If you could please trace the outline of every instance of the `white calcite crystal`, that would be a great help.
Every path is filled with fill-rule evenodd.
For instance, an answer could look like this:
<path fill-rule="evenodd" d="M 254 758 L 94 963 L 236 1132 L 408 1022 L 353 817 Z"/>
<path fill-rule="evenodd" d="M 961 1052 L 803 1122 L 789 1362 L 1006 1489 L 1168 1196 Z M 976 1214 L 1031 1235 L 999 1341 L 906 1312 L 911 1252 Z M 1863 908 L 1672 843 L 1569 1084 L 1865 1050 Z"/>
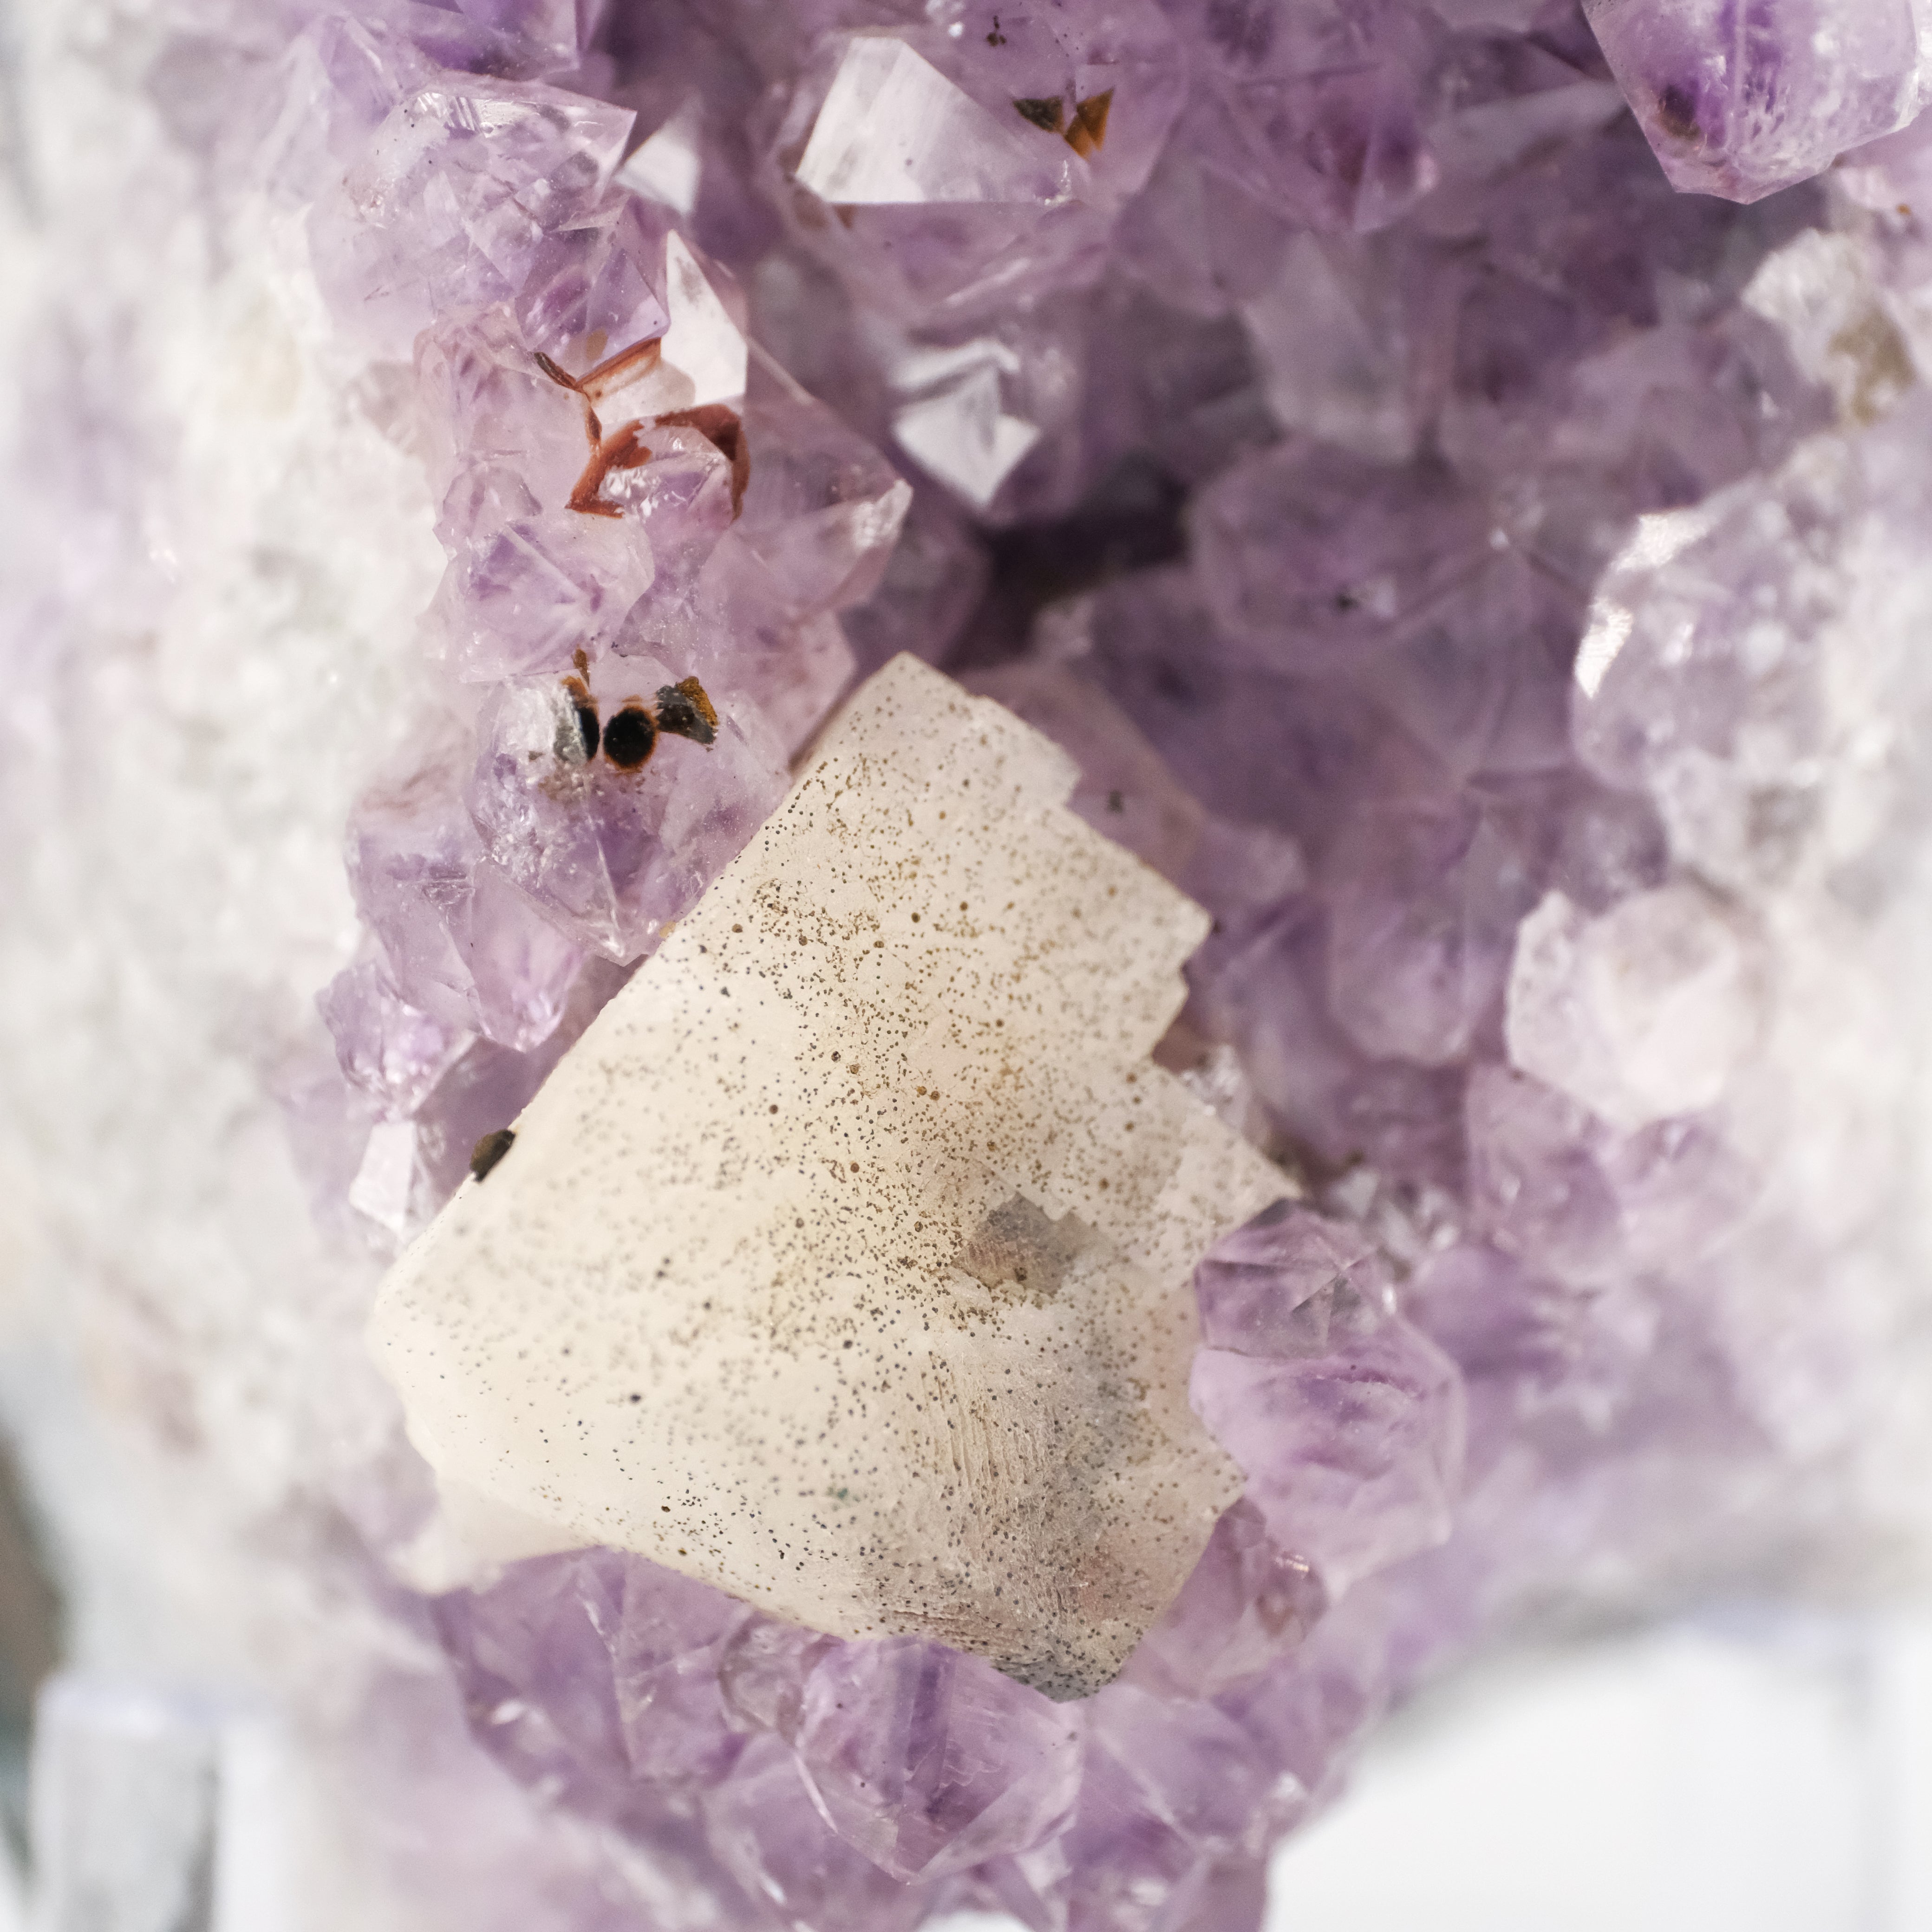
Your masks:
<path fill-rule="evenodd" d="M 1066 755 L 1006 712 L 903 656 L 870 681 L 835 724 L 788 800 L 562 1063 L 521 1117 L 501 1163 L 463 1189 L 389 1275 L 373 1318 L 374 1343 L 458 1517 L 475 1534 L 480 1500 L 527 1520 L 520 1550 L 583 1540 L 632 1550 L 797 1622 L 847 1637 L 913 1633 L 984 1654 L 1012 1676 L 1064 1697 L 1105 1684 L 1181 1585 L 1241 1478 L 1188 1407 L 1194 1261 L 1213 1240 L 1288 1190 L 1282 1175 L 1148 1058 L 1182 1001 L 1179 968 L 1207 931 L 1200 910 L 1064 807 L 1077 773 Z"/>

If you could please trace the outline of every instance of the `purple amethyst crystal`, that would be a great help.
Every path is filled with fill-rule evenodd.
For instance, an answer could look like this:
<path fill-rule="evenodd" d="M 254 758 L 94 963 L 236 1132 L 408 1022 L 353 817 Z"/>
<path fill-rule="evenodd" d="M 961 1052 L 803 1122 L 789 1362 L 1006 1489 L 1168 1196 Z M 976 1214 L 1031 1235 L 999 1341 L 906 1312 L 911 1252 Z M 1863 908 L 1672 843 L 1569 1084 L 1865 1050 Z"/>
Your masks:
<path fill-rule="evenodd" d="M 796 1742 L 800 1765 L 819 1808 L 838 1833 L 894 1877 L 908 1881 L 958 1871 L 1041 1845 L 1064 1828 L 1081 1781 L 1082 1739 L 1078 1720 L 982 1661 L 916 1639 L 897 1638 L 838 1646 L 823 1657 L 806 1682 Z"/>
<path fill-rule="evenodd" d="M 1094 280 L 1103 266 L 1110 219 L 1145 181 L 1181 104 L 1182 74 L 1173 28 L 1148 0 L 1116 0 L 1108 7 L 1035 14 L 971 0 L 943 24 L 906 21 L 860 34 L 832 29 L 793 55 L 797 78 L 783 97 L 765 164 L 772 196 L 802 243 L 883 311 L 912 323 L 970 323 L 1027 298 Z"/>
<path fill-rule="evenodd" d="M 1282 10 L 1240 0 L 1198 0 L 1181 10 L 1198 52 L 1197 78 L 1177 143 L 1208 172 L 1299 227 L 1366 232 L 1386 226 L 1436 183 L 1439 168 L 1424 134 L 1424 80 L 1439 26 L 1426 10 L 1399 3 L 1351 5 L 1341 0 Z"/>
<path fill-rule="evenodd" d="M 479 720 L 477 762 L 466 792 L 467 808 L 491 860 L 565 932 L 616 962 L 628 961 L 650 950 L 664 927 L 683 914 L 783 796 L 785 775 L 778 746 L 749 741 L 737 722 L 728 717 L 709 746 L 661 731 L 646 764 L 627 770 L 604 755 L 586 756 L 579 703 L 559 680 L 512 683 L 499 688 Z M 604 660 L 594 671 L 593 702 L 601 686 L 607 723 L 677 683 L 672 667 L 640 654 Z"/>
<path fill-rule="evenodd" d="M 1480 501 L 1458 490 L 1449 472 L 1414 464 L 1382 470 L 1333 447 L 1286 445 L 1226 471 L 1200 498 L 1195 534 L 1198 569 L 1219 622 L 1262 658 L 1283 670 L 1330 670 L 1370 662 L 1459 583 L 1479 573 L 1490 560 L 1490 529 Z"/>
<path fill-rule="evenodd" d="M 543 917 L 504 874 L 489 862 L 460 794 L 461 740 L 453 732 L 434 734 L 433 761 L 412 763 L 406 776 L 372 790 L 359 802 L 350 835 L 349 870 L 358 908 L 382 950 L 390 979 L 404 1000 L 446 1024 L 477 1030 L 514 1048 L 536 1046 L 555 1028 L 581 957 L 580 949 Z M 354 1060 L 363 1050 L 360 1042 L 338 1034 L 338 1050 Z M 380 1025 L 380 1009 L 369 1016 Z"/>
<path fill-rule="evenodd" d="M 1259 1508 L 1246 1498 L 1224 1513 L 1202 1557 L 1166 1617 L 1149 1634 L 1130 1661 L 1120 1682 L 1141 1684 L 1168 1700 L 1209 1700 L 1259 1676 L 1273 1659 L 1294 1648 L 1318 1623 L 1328 1607 L 1328 1594 L 1310 1561 L 1285 1550 L 1272 1538 Z"/>
<path fill-rule="evenodd" d="M 355 158 L 341 185 L 318 203 L 311 236 L 322 285 L 372 343 L 392 356 L 413 347 L 416 409 L 448 567 L 423 625 L 425 644 L 462 691 L 355 816 L 350 878 L 381 958 L 332 992 L 326 1010 L 344 1070 L 397 1119 L 436 1108 L 433 1089 L 460 1046 L 434 1058 L 429 1036 L 472 1033 L 528 1053 L 554 1034 L 586 953 L 633 962 L 693 902 L 782 796 L 786 752 L 811 734 L 854 662 L 834 616 L 878 587 L 910 495 L 888 465 L 746 341 L 743 302 L 728 274 L 694 254 L 664 208 L 612 185 L 629 122 L 622 111 L 552 87 L 440 71 L 405 47 L 328 28 L 314 45 L 328 58 L 332 126 Z M 663 704 L 691 682 L 706 706 L 702 733 L 664 725 Z M 650 721 L 640 754 L 621 752 L 610 723 L 635 715 Z"/>
<path fill-rule="evenodd" d="M 405 358 L 421 332 L 448 312 L 511 302 L 540 311 L 557 268 L 556 236 L 580 232 L 610 204 L 608 186 L 629 131 L 627 112 L 557 87 L 438 70 L 412 88 L 411 62 L 377 82 L 386 111 L 361 143 L 337 190 L 320 204 L 310 230 L 319 276 L 338 311 L 392 358 Z M 628 339 L 647 333 L 650 290 L 620 273 L 588 315 Z M 360 118 L 370 107 L 345 89 L 336 112 Z M 618 313 L 612 296 L 632 295 L 630 311 Z"/>
<path fill-rule="evenodd" d="M 1698 0 L 1690 6 L 1653 0 L 1584 0 L 1584 8 L 1616 76 L 1670 177 L 1677 187 L 1750 202 L 1820 172 L 1843 153 L 1895 131 L 1917 113 L 1924 98 L 1918 17 L 1910 0 L 1864 0 L 1851 7 L 1820 0 Z"/>
<path fill-rule="evenodd" d="M 1244 1356 L 1290 1359 L 1326 1354 L 1346 1336 L 1370 1334 L 1393 1309 L 1393 1287 L 1388 1265 L 1371 1237 L 1361 1228 L 1294 1210 L 1284 1202 L 1222 1242 L 1200 1264 L 1196 1283 L 1202 1342 L 1205 1347 Z"/>
<path fill-rule="evenodd" d="M 465 1048 L 472 1035 L 438 1020 L 405 1000 L 394 985 L 387 964 L 380 956 L 364 959 L 339 974 L 317 1001 L 325 1021 L 338 1042 L 342 1072 L 352 1083 L 376 1102 L 386 1114 L 405 1118 L 415 1112 Z"/>
<path fill-rule="evenodd" d="M 1462 1390 L 1455 1364 L 1394 1312 L 1385 1263 L 1358 1231 L 1283 1204 L 1224 1242 L 1203 1262 L 1197 1281 L 1203 1333 L 1190 1390 L 1196 1408 L 1246 1474 L 1246 1492 L 1277 1547 L 1310 1562 L 1336 1598 L 1362 1576 L 1445 1540 L 1453 1524 L 1462 1454 Z"/>

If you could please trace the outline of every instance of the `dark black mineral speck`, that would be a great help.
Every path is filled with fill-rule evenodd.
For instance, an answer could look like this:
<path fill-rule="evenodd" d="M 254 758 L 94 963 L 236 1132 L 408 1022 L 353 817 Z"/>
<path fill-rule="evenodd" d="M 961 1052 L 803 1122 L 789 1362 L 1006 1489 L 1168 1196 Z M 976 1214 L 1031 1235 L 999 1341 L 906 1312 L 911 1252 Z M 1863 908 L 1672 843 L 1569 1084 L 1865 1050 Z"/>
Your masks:
<path fill-rule="evenodd" d="M 477 1141 L 472 1150 L 470 1164 L 472 1177 L 479 1183 L 484 1180 L 508 1152 L 516 1137 L 513 1130 L 505 1127 L 488 1133 Z"/>
<path fill-rule="evenodd" d="M 656 694 L 656 720 L 658 730 L 707 746 L 714 742 L 718 716 L 701 685 L 696 678 L 686 678 L 674 686 L 661 687 Z"/>
<path fill-rule="evenodd" d="M 606 758 L 621 769 L 634 770 L 647 761 L 654 749 L 657 729 L 647 711 L 635 705 L 626 706 L 610 719 L 603 729 L 603 748 Z"/>
<path fill-rule="evenodd" d="M 1680 141 L 1695 140 L 1701 132 L 1697 102 L 1690 90 L 1673 82 L 1664 87 L 1658 94 L 1658 118 L 1664 130 Z"/>

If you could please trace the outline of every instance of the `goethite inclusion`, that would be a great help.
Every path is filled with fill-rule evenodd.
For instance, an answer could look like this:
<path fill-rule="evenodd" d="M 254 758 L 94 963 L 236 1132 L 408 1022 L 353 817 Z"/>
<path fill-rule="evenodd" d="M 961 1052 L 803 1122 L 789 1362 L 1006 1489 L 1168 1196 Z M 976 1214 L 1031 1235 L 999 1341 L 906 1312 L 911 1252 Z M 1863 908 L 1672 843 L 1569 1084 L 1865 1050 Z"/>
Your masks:
<path fill-rule="evenodd" d="M 298 1713 L 344 1841 L 374 1850 L 336 1923 L 904 1932 L 952 1907 L 1004 1910 L 1035 1932 L 1252 1932 L 1269 1847 L 1334 1791 L 1356 1741 L 1431 1667 L 1534 1614 L 1615 1616 L 1710 1586 L 1856 1580 L 1924 1550 L 1928 865 L 1930 290 L 1923 10 L 1906 0 L 784 0 L 160 2 L 127 62 L 47 8 L 26 14 L 24 179 L 49 206 L 18 366 L 62 371 L 23 417 L 33 484 L 9 502 L 6 886 L 38 949 L 8 939 L 1 1152 L 50 1294 L 168 1485 L 173 1619 Z M 274 1086 L 332 1252 L 294 1225 L 260 1096 Z M 361 1353 L 368 1252 L 394 1267 L 374 1324 L 422 1456 Z M 52 1514 L 92 1522 L 43 1436 Z M 322 982 L 320 1057 L 284 997 Z"/>

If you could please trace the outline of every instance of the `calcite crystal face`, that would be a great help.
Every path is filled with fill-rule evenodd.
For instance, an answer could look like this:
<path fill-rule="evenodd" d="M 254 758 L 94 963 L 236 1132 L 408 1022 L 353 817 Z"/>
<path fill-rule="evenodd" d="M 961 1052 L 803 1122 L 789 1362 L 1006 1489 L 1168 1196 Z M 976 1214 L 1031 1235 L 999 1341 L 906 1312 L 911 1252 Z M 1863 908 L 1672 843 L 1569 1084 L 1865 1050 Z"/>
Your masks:
<path fill-rule="evenodd" d="M 836 724 L 788 801 L 553 1072 L 485 1177 L 468 1183 L 389 1276 L 374 1317 L 374 1343 L 446 1488 L 532 1519 L 527 1547 L 592 1542 L 638 1552 L 785 1618 L 844 1637 L 919 1635 L 973 1652 L 1056 1698 L 1086 1695 L 1108 1681 L 1185 1580 L 1242 1478 L 1188 1406 L 1187 1382 L 1197 1333 L 1190 1271 L 1210 1244 L 1289 1190 L 1282 1174 L 1148 1058 L 1181 1004 L 1180 967 L 1207 932 L 1199 909 L 1065 808 L 1077 772 L 1066 756 L 1006 712 L 904 657 L 868 682 Z"/>

